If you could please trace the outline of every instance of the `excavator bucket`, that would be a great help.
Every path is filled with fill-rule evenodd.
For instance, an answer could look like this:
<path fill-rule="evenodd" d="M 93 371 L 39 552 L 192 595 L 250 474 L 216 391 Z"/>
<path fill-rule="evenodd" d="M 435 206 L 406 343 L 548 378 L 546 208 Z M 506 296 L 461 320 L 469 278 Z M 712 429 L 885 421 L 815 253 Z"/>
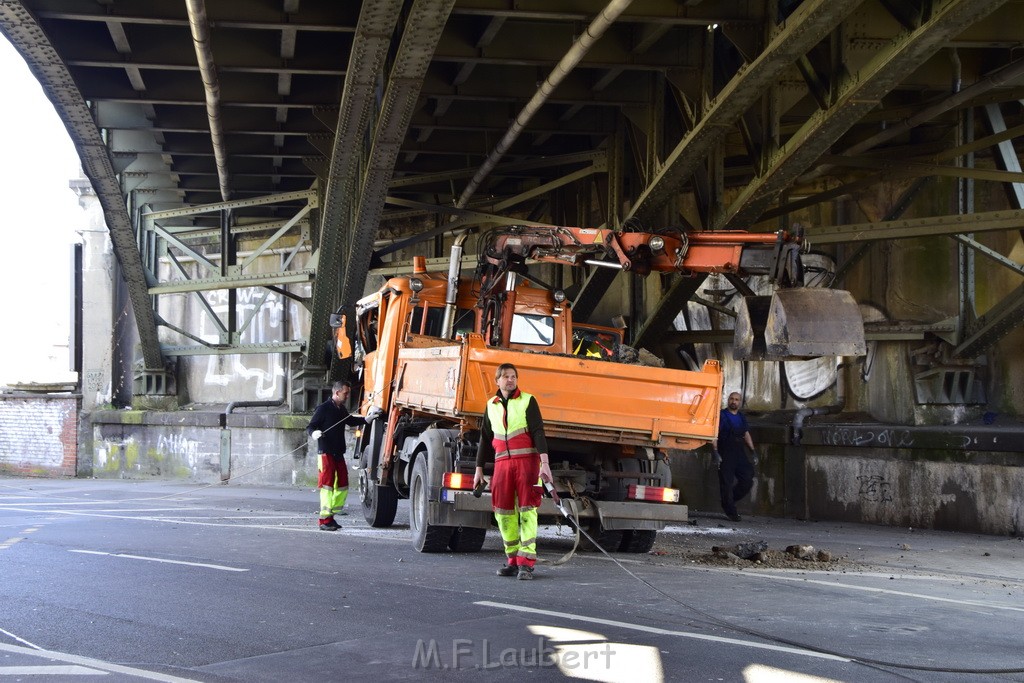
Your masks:
<path fill-rule="evenodd" d="M 764 360 L 768 361 L 797 360 L 826 356 L 857 356 L 866 354 L 863 321 L 858 306 L 850 293 L 843 290 L 798 287 L 778 290 L 771 296 L 744 297 L 737 316 L 734 346 L 734 358 L 738 360 Z"/>

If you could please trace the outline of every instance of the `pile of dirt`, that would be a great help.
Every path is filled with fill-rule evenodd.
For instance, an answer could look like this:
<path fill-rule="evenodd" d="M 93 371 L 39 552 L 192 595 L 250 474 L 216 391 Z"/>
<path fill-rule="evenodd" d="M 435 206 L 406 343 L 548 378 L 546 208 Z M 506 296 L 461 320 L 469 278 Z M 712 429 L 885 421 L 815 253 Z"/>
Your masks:
<path fill-rule="evenodd" d="M 837 556 L 825 549 L 818 549 L 811 545 L 791 545 L 782 550 L 770 548 L 766 541 L 752 541 L 726 546 L 722 545 L 693 549 L 683 547 L 659 546 L 650 552 L 664 561 L 673 561 L 721 567 L 754 568 L 800 569 L 810 571 L 842 571 L 849 570 L 855 565 L 846 558 Z"/>

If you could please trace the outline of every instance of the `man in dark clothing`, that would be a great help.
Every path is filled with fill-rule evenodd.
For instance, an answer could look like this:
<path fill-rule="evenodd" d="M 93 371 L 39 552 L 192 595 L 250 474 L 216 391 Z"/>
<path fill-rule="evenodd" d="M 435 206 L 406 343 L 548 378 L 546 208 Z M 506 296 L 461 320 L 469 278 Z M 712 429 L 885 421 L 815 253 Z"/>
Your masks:
<path fill-rule="evenodd" d="M 739 412 L 741 397 L 740 393 L 734 392 L 729 395 L 727 408 L 721 410 L 718 437 L 712 441 L 714 459 L 718 467 L 721 505 L 726 515 L 731 521 L 738 522 L 742 519 L 737 513 L 736 502 L 746 496 L 753 486 L 754 469 L 746 454 L 746 447 L 753 453 L 754 447 L 745 416 Z"/>
<path fill-rule="evenodd" d="M 316 408 L 307 428 L 307 433 L 318 443 L 318 483 L 320 502 L 319 529 L 333 531 L 340 528 L 333 516 L 346 514 L 343 509 L 348 495 L 348 475 L 345 461 L 346 439 L 344 425 L 355 426 L 363 424 L 364 418 L 358 415 L 350 415 L 346 407 L 351 390 L 351 382 L 334 382 L 332 389 L 332 397 Z"/>

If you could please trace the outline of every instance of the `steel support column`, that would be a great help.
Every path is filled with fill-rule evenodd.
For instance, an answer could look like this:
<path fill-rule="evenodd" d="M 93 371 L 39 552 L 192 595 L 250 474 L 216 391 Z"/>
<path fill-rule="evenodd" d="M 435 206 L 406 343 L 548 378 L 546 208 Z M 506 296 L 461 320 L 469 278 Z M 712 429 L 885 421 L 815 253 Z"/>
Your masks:
<path fill-rule="evenodd" d="M 313 287 L 310 329 L 304 367 L 296 381 L 323 384 L 325 368 L 322 364 L 322 356 L 331 338 L 329 316 L 338 305 L 341 292 L 347 233 L 352 229 L 359 164 L 363 148 L 362 142 L 373 115 L 375 88 L 384 71 L 386 57 L 403 3 L 399 0 L 381 0 L 363 3 L 352 45 L 340 105 L 328 173 L 323 190 L 324 196 L 318 235 L 318 275 Z M 302 397 L 319 395 L 300 386 L 296 388 L 298 400 L 293 402 L 293 409 L 304 410 L 308 407 Z"/>

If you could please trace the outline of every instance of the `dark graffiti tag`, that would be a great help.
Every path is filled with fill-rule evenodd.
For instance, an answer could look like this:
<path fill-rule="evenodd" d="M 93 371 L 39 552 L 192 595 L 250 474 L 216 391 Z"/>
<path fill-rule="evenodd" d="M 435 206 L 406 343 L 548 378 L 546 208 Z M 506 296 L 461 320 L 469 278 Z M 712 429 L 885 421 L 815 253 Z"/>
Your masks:
<path fill-rule="evenodd" d="M 823 431 L 823 441 L 825 445 L 834 446 L 878 446 L 894 448 L 908 448 L 913 446 L 914 440 L 913 434 L 909 430 L 886 428 L 873 429 L 853 428 L 838 428 Z"/>
<path fill-rule="evenodd" d="M 877 503 L 880 502 L 892 502 L 891 484 L 878 475 L 857 476 L 860 483 L 859 496 L 861 500 Z"/>

